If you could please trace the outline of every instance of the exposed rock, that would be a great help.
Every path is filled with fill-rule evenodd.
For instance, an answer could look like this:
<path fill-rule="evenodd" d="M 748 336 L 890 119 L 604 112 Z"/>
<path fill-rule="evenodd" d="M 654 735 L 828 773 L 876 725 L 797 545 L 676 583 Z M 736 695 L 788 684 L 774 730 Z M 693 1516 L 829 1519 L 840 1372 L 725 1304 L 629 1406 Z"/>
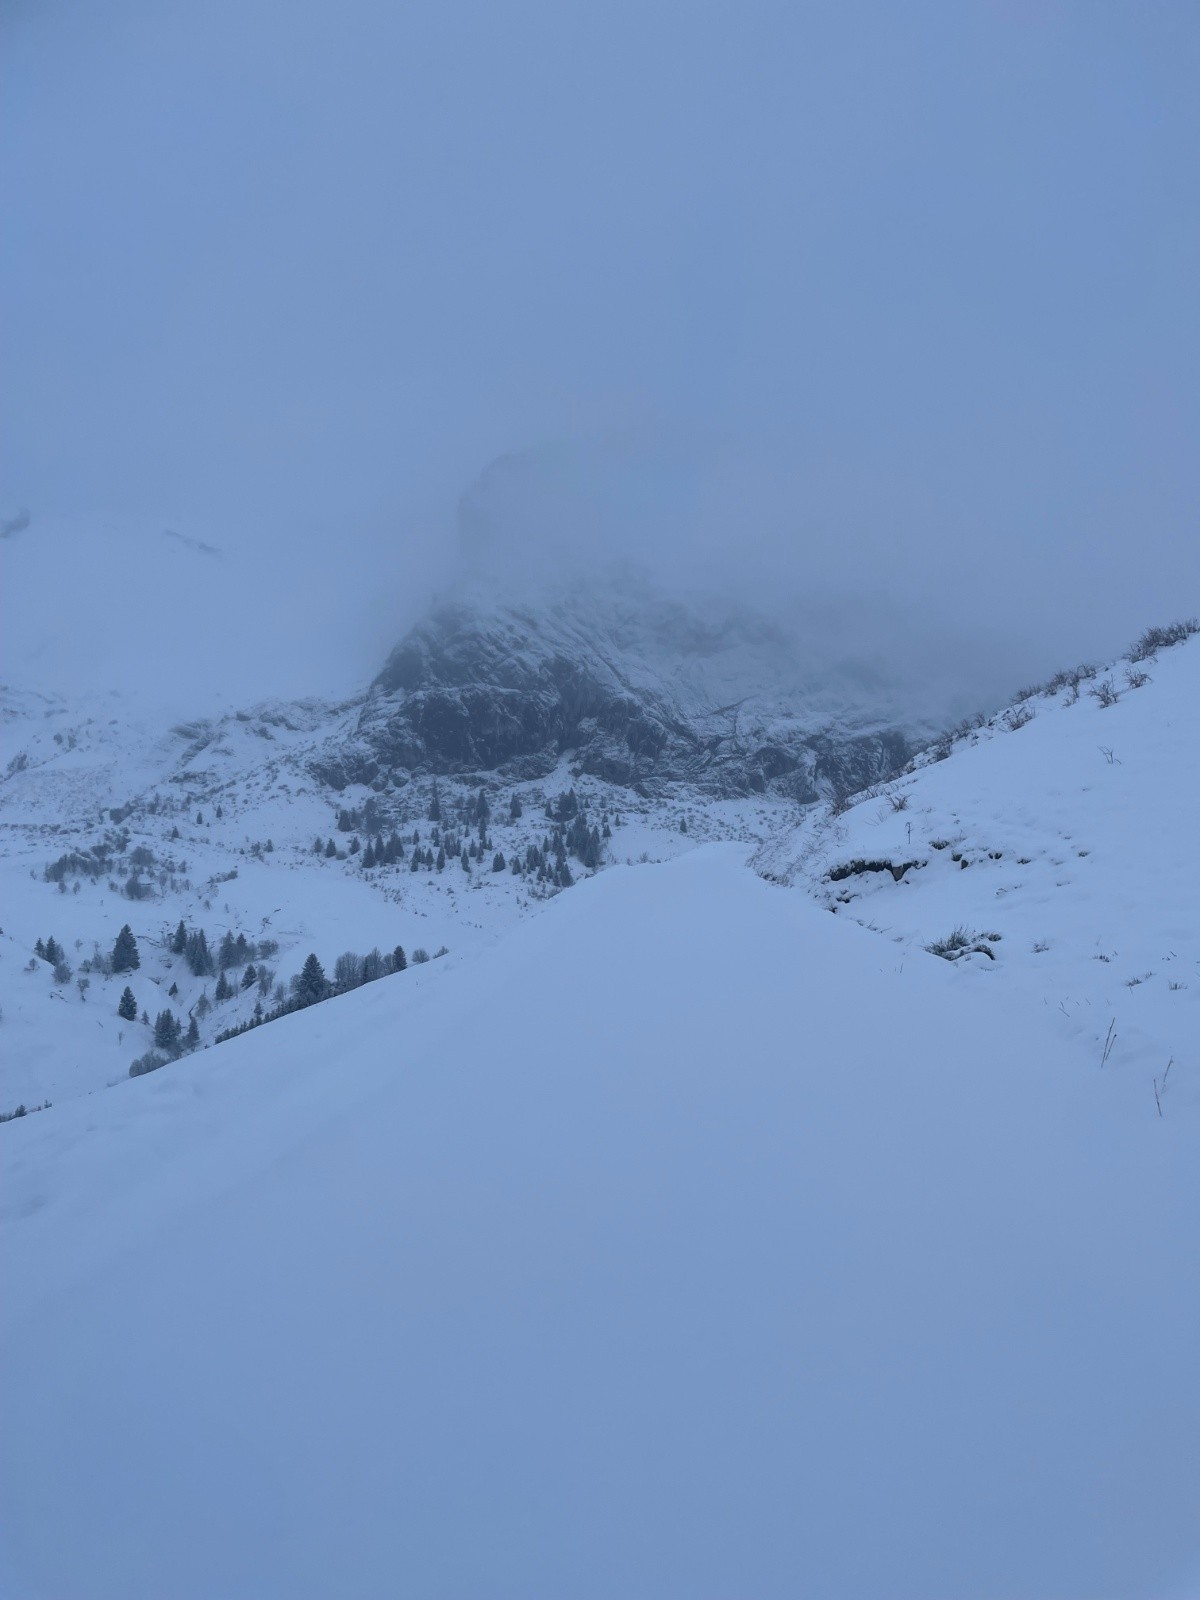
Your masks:
<path fill-rule="evenodd" d="M 728 797 L 773 789 L 806 803 L 825 793 L 855 790 L 894 774 L 911 755 L 910 733 L 867 704 L 856 672 L 806 660 L 796 640 L 757 614 L 723 603 L 685 606 L 627 579 L 587 592 L 564 593 L 537 606 L 462 601 L 444 605 L 410 632 L 392 653 L 363 702 L 354 735 L 314 764 L 318 777 L 335 788 L 413 771 L 450 776 L 494 772 L 513 778 L 543 777 L 566 755 L 576 770 L 649 795 L 688 785 Z"/>

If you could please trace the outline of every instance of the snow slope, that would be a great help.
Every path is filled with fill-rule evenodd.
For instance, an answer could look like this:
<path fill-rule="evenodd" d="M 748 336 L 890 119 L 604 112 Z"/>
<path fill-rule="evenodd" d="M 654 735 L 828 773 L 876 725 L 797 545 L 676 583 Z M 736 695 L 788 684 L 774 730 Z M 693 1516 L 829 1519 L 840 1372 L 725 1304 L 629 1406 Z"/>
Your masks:
<path fill-rule="evenodd" d="M 737 847 L 710 845 L 663 866 L 607 871 L 561 896 L 498 943 L 373 985 L 154 1074 L 5 1127 L 0 1485 L 4 1594 L 58 1600 L 304 1596 L 914 1596 L 1185 1596 L 1200 1591 L 1200 1405 L 1194 1095 L 1182 1091 L 1161 1120 L 1132 1073 L 1101 1070 L 1089 1040 L 1022 995 L 892 945 L 747 871 Z"/>
<path fill-rule="evenodd" d="M 1108 1048 L 1108 1067 L 1137 1076 L 1148 1104 L 1169 1063 L 1168 1094 L 1195 1098 L 1200 1092 L 1200 855 L 1195 842 L 1200 790 L 1200 638 L 1193 638 L 1132 669 L 1123 663 L 1064 693 L 1036 695 L 956 742 L 947 760 L 931 761 L 837 815 L 828 807 L 813 808 L 794 832 L 760 851 L 761 868 L 890 939 L 899 954 L 917 951 L 962 929 L 971 947 L 956 963 L 958 981 L 1044 1007 L 1064 1031 L 1080 1039 L 1097 1062 Z M 1110 682 L 1120 698 L 1104 707 L 1091 690 Z M 1146 681 L 1129 688 L 1129 672 L 1146 674 Z"/>
<path fill-rule="evenodd" d="M 788 826 L 794 815 L 765 799 L 697 807 L 648 801 L 572 773 L 565 760 L 543 783 L 488 783 L 493 814 L 486 857 L 467 875 L 452 861 L 444 871 L 409 871 L 411 860 L 367 870 L 338 825 L 338 809 L 380 805 L 383 832 L 399 828 L 408 849 L 416 832 L 426 848 L 439 844 L 428 818 L 432 782 L 416 779 L 383 796 L 364 786 L 326 791 L 308 769 L 314 741 L 329 738 L 329 707 L 288 707 L 164 729 L 131 716 L 121 702 L 86 709 L 48 697 L 8 696 L 9 725 L 0 731 L 0 763 L 13 762 L 0 795 L 0 1113 L 93 1093 L 126 1078 L 131 1061 L 151 1047 L 153 1027 L 120 1020 L 116 1006 L 127 981 L 150 1020 L 166 1007 L 183 1022 L 197 1014 L 203 1043 L 250 1017 L 260 992 L 251 987 L 199 1016 L 201 996 L 214 997 L 214 978 L 195 978 L 168 946 L 177 922 L 204 928 L 214 949 L 225 930 L 279 945 L 267 966 L 282 985 L 314 950 L 330 971 L 343 950 L 469 948 L 492 941 L 554 890 L 534 877 L 492 871 L 493 847 L 510 862 L 551 833 L 543 806 L 574 786 L 595 817 L 613 824 L 603 860 L 659 859 L 687 845 L 678 828 L 689 811 L 695 837 L 762 839 L 767 828 Z M 107 952 L 126 921 L 138 939 L 141 963 L 136 975 L 106 976 L 94 957 Z M 60 882 L 47 881 L 46 868 L 70 852 L 80 857 L 116 837 L 112 866 L 97 876 L 73 868 Z M 458 803 L 476 798 L 478 786 L 441 782 L 446 819 L 465 843 L 476 829 L 457 820 Z M 57 985 L 49 964 L 35 960 L 35 943 L 52 935 L 64 948 L 73 976 Z M 131 901 L 124 887 L 137 851 L 149 852 L 153 864 L 136 872 L 151 897 Z M 313 852 L 315 837 L 339 842 L 337 859 Z M 509 804 L 516 796 L 525 810 L 513 821 Z"/>

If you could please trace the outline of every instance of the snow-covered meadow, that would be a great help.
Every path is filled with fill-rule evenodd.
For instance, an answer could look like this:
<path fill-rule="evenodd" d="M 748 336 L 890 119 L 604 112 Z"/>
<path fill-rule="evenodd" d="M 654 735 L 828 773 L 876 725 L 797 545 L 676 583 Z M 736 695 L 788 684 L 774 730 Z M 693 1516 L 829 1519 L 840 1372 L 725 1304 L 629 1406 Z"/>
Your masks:
<path fill-rule="evenodd" d="M 898 955 L 913 955 L 949 940 L 960 981 L 1045 1010 L 1050 1030 L 1083 1041 L 1097 1060 L 1138 1080 L 1152 1109 L 1155 1082 L 1167 1074 L 1172 1106 L 1200 1106 L 1200 857 L 1195 840 L 1200 808 L 1200 639 L 1193 638 L 1140 663 L 1118 662 L 1069 689 L 1028 697 L 955 742 L 946 760 L 923 759 L 916 771 L 848 806 L 813 808 L 797 829 L 767 844 L 757 858 L 761 869 L 888 939 Z M 1120 697 L 1106 706 L 1097 695 L 1107 683 Z"/>
<path fill-rule="evenodd" d="M 1189 1595 L 1200 1578 L 1195 1512 L 1200 1483 L 1194 1116 L 1155 1117 L 1131 1074 L 1101 1070 L 1086 1042 L 1049 1029 L 1040 1008 L 968 986 L 949 964 L 903 952 L 746 871 L 742 849 L 716 845 L 663 866 L 602 872 L 488 949 L 390 979 L 108 1093 L 5 1129 L 3 1477 L 5 1592 L 14 1596 L 599 1595 Z"/>
<path fill-rule="evenodd" d="M 159 842 L 177 825 L 185 849 L 212 878 L 249 840 L 272 831 L 275 850 L 241 859 L 205 918 L 253 928 L 269 912 L 284 951 L 445 939 L 451 954 L 1 1129 L 0 1586 L 18 1600 L 212 1596 L 1050 1596 L 1185 1600 L 1200 1588 L 1198 858 L 1193 843 L 1200 641 L 1164 651 L 1103 707 L 1087 690 L 1033 697 L 852 804 L 626 799 L 603 866 L 556 895 L 504 872 L 371 875 L 313 853 L 308 834 L 329 829 L 329 802 L 294 776 L 238 764 L 235 727 L 204 821 L 146 810 L 134 816 Z M 49 813 L 12 826 L 6 938 L 19 942 L 67 905 L 90 938 L 144 910 L 98 884 L 60 895 L 33 870 L 67 822 Z M 45 1037 L 46 1005 L 95 1026 L 97 994 L 46 999 L 44 974 L 5 960 L 5 1039 Z M 501 849 L 534 840 L 540 811 L 493 824 Z"/>

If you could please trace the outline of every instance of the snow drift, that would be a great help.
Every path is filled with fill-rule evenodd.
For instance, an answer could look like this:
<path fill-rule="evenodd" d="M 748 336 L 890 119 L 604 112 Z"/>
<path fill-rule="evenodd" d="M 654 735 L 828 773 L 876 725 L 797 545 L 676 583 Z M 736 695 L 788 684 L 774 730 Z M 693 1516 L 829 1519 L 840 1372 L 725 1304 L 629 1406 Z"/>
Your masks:
<path fill-rule="evenodd" d="M 5 1128 L 2 1481 L 5 1593 L 48 1597 L 377 1596 L 1122 1596 L 1196 1592 L 1200 1398 L 1194 1356 L 1200 1299 L 1195 1249 L 1200 1213 L 1190 1119 L 1157 1117 L 1141 1090 L 1035 1011 L 962 985 L 948 964 L 888 944 L 753 876 L 732 847 L 710 847 L 663 866 L 609 871 L 562 897 L 491 950 L 383 982 L 144 1079 Z"/>

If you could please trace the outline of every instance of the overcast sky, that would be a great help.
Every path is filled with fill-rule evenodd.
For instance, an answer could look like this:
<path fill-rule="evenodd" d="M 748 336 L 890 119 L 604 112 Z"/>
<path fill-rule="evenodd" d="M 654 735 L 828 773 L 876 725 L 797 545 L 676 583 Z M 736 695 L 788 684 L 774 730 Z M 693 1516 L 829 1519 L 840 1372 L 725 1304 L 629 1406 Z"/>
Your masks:
<path fill-rule="evenodd" d="M 1146 623 L 1200 607 L 1200 8 L 1191 0 L 944 0 L 702 3 L 210 0 L 203 4 L 0 0 L 0 519 L 28 505 L 31 527 L 0 544 L 0 565 L 58 526 L 96 530 L 88 561 L 102 567 L 115 518 L 192 533 L 226 551 L 221 588 L 247 626 L 256 611 L 277 668 L 267 687 L 321 688 L 334 663 L 366 673 L 453 561 L 459 498 L 499 456 L 522 456 L 526 483 L 551 463 L 538 537 L 636 552 L 662 567 L 735 565 L 765 591 L 875 589 L 927 618 L 1007 635 L 1035 667 L 1119 646 Z M 512 494 L 497 525 L 519 564 L 535 565 Z M 260 586 L 287 570 L 276 617 L 264 618 Z M 205 625 L 179 600 L 181 630 Z"/>

